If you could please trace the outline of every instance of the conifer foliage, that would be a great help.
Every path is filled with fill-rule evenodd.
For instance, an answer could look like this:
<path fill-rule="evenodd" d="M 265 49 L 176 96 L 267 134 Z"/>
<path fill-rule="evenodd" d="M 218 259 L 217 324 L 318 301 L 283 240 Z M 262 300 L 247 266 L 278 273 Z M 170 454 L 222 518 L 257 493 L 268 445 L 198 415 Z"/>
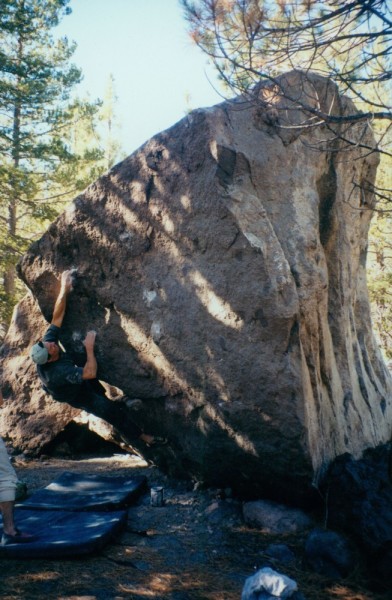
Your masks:
<path fill-rule="evenodd" d="M 326 125 L 339 143 L 332 147 L 347 150 L 360 147 L 364 153 L 377 152 L 392 156 L 390 131 L 392 124 L 391 86 L 392 78 L 392 6 L 387 0 L 275 0 L 181 0 L 192 39 L 208 56 L 228 90 L 243 94 L 251 101 L 262 103 L 264 107 L 275 109 L 277 105 L 282 106 L 282 113 L 298 108 L 304 113 L 303 122 L 285 125 L 303 130 Z M 295 93 L 293 97 L 290 91 L 279 83 L 278 75 L 291 70 L 301 71 L 306 82 L 306 74 L 311 71 L 331 79 L 337 84 L 340 94 L 354 99 L 356 110 L 338 113 L 339 98 L 335 98 L 334 105 L 323 110 L 315 100 L 315 93 Z M 357 124 L 362 124 L 363 132 L 372 127 L 377 139 L 374 146 L 359 142 L 351 133 L 358 130 Z M 252 93 L 255 85 L 264 79 L 268 84 L 268 96 L 261 97 Z M 374 190 L 382 201 L 385 195 Z"/>
<path fill-rule="evenodd" d="M 82 172 L 88 163 L 93 164 L 103 153 L 90 148 L 75 152 L 75 123 L 83 124 L 92 119 L 98 107 L 94 104 L 71 100 L 71 92 L 81 79 L 81 71 L 70 62 L 76 46 L 65 38 L 56 39 L 52 33 L 61 19 L 70 12 L 68 0 L 1 0 L 0 5 L 0 248 L 0 322 L 8 319 L 17 293 L 17 283 L 14 266 L 26 247 L 47 224 L 57 216 L 61 202 L 86 184 L 86 174 Z"/>
<path fill-rule="evenodd" d="M 392 9 L 388 0 L 275 0 L 181 0 L 193 40 L 210 58 L 226 85 L 237 92 L 246 92 L 254 83 L 264 79 L 274 83 L 278 74 L 295 68 L 305 73 L 310 70 L 330 78 L 339 85 L 341 93 L 351 96 L 364 112 L 360 115 L 342 115 L 340 121 L 364 120 L 369 118 L 392 121 L 391 101 L 382 96 L 392 79 L 391 64 L 392 46 Z M 333 123 L 338 119 L 333 113 L 325 114 L 317 110 L 312 112 L 314 126 L 314 116 Z"/>

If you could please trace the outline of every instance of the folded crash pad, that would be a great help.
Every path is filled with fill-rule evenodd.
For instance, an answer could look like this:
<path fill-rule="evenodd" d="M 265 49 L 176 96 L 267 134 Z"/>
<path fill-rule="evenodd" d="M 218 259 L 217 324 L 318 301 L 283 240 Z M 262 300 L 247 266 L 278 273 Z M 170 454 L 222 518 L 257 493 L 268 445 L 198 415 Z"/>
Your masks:
<path fill-rule="evenodd" d="M 114 510 L 128 506 L 139 496 L 146 486 L 146 477 L 138 476 L 130 478 L 126 477 L 93 475 L 69 472 L 64 472 L 60 477 L 46 487 L 34 493 L 31 497 L 17 505 L 18 508 L 44 510 L 89 511 Z"/>
<path fill-rule="evenodd" d="M 60 511 L 15 509 L 15 521 L 18 527 L 22 531 L 36 536 L 35 540 L 29 543 L 0 545 L 0 558 L 53 558 L 82 555 L 99 550 L 113 539 L 125 527 L 127 520 L 127 510 L 108 512 L 90 512 Z"/>

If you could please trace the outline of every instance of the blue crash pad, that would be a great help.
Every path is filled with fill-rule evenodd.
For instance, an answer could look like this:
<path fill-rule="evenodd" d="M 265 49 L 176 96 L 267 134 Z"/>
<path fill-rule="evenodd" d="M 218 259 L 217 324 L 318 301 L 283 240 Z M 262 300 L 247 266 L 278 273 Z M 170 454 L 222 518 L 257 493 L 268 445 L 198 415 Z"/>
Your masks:
<path fill-rule="evenodd" d="M 113 539 L 125 527 L 127 520 L 127 511 L 99 512 L 78 512 L 38 510 L 15 509 L 15 521 L 20 530 L 36 536 L 36 541 L 25 544 L 8 544 L 0 547 L 0 558 L 53 558 L 82 555 L 99 550 Z"/>
<path fill-rule="evenodd" d="M 142 476 L 131 477 L 105 476 L 68 472 L 64 472 L 60 477 L 43 489 L 38 491 L 26 500 L 18 504 L 17 508 L 43 510 L 88 511 L 114 510 L 128 506 L 144 491 L 147 482 L 146 477 Z"/>

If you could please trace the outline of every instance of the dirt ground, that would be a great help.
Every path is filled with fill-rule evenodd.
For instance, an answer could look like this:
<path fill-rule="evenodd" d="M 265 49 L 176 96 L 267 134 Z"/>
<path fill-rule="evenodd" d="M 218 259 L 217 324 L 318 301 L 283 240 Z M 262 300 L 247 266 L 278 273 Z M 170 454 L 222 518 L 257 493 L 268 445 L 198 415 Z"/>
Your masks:
<path fill-rule="evenodd" d="M 303 556 L 304 537 L 298 536 L 279 537 L 268 535 L 244 525 L 241 515 L 241 502 L 231 498 L 229 491 L 193 489 L 189 483 L 168 480 L 157 468 L 134 456 L 126 454 L 116 454 L 110 457 L 69 460 L 54 458 L 40 460 L 14 459 L 14 465 L 21 481 L 27 484 L 29 494 L 44 487 L 65 471 L 111 475 L 143 474 L 147 476 L 149 486 L 160 485 L 164 487 L 165 503 L 163 507 L 150 506 L 150 494 L 147 490 L 129 510 L 127 529 L 115 541 L 96 554 L 70 559 L 22 560 L 0 559 L 0 599 L 5 600 L 25 600 L 44 599 L 67 600 L 212 600 L 239 600 L 245 579 L 266 564 L 265 550 L 270 543 L 286 543 L 294 552 L 298 560 L 292 567 L 271 563 L 278 571 L 292 577 L 307 600 L 389 600 L 390 592 L 376 593 L 369 590 L 360 567 L 349 579 L 335 583 L 315 574 L 304 565 Z"/>

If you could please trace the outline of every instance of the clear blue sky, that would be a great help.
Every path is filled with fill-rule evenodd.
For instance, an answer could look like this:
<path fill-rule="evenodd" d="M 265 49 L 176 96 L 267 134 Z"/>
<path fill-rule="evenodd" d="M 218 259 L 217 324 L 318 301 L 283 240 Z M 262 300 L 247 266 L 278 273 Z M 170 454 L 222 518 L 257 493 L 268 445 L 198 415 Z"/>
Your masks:
<path fill-rule="evenodd" d="M 72 61 L 83 70 L 84 79 L 78 90 L 80 97 L 88 92 L 92 99 L 103 98 L 110 74 L 115 77 L 115 89 L 118 99 L 116 114 L 121 125 L 121 143 L 127 155 L 131 153 L 153 135 L 169 127 L 183 117 L 189 107 L 194 108 L 213 105 L 223 100 L 208 80 L 208 77 L 218 89 L 215 71 L 207 63 L 207 57 L 191 42 L 186 29 L 186 23 L 178 0 L 71 0 L 72 14 L 63 18 L 56 32 L 76 42 L 78 46 Z"/>

